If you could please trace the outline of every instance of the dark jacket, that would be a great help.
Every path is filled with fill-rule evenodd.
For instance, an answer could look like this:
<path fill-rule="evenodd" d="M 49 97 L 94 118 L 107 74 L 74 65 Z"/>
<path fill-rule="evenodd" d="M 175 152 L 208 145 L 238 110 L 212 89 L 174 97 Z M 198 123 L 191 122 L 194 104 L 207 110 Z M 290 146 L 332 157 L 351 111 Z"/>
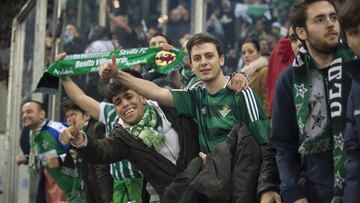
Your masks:
<path fill-rule="evenodd" d="M 259 145 L 244 125 L 240 124 L 232 129 L 226 142 L 219 143 L 213 151 L 207 155 L 206 164 L 202 170 L 202 162 L 200 158 L 196 158 L 190 163 L 185 171 L 178 176 L 172 184 L 167 187 L 161 201 L 166 203 L 169 202 L 185 203 L 208 202 L 245 202 L 247 203 L 256 202 L 256 187 L 261 165 L 261 151 Z"/>
<path fill-rule="evenodd" d="M 344 191 L 344 203 L 350 203 L 360 199 L 360 60 L 355 60 L 348 63 L 346 67 L 348 72 L 351 76 L 353 80 L 351 89 L 350 94 L 348 98 L 347 115 L 347 123 L 345 131 L 345 137 L 344 144 L 345 150 L 347 154 L 347 159 L 345 165 L 347 171 L 345 184 Z"/>
<path fill-rule="evenodd" d="M 95 202 L 94 203 L 112 202 L 113 196 L 113 179 L 110 173 L 110 164 L 104 164 L 103 165 L 97 164 L 91 164 L 84 161 L 85 173 L 85 189 L 86 201 L 89 203 Z M 86 130 L 86 134 L 91 137 L 97 139 L 101 139 L 105 138 L 105 125 L 92 119 L 90 119 L 88 126 Z"/>
<path fill-rule="evenodd" d="M 147 146 L 141 141 L 135 138 L 127 132 L 124 128 L 119 125 L 115 126 L 115 127 L 108 138 L 101 140 L 95 140 L 88 136 L 88 145 L 85 147 L 78 150 L 87 160 L 88 162 L 95 163 L 111 163 L 126 159 L 136 166 L 143 174 L 147 180 L 155 189 L 160 196 L 163 192 L 166 186 L 170 184 L 176 176 L 179 173 L 184 170 L 188 163 L 198 154 L 199 150 L 197 126 L 192 119 L 184 118 L 175 118 L 166 107 L 161 107 L 166 117 L 172 124 L 172 126 L 178 134 L 179 140 L 180 150 L 176 165 L 172 164 L 168 159 L 154 150 L 154 149 Z"/>

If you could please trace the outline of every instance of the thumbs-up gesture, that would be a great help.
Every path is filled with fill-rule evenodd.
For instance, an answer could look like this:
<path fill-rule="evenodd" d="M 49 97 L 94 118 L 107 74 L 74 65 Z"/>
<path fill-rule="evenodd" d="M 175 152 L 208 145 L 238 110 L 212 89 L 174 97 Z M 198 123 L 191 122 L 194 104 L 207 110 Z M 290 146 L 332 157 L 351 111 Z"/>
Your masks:
<path fill-rule="evenodd" d="M 82 144 L 85 140 L 85 135 L 79 131 L 81 130 L 76 126 L 76 117 L 74 116 L 73 115 L 70 119 L 71 126 L 65 129 L 61 134 L 59 139 L 62 144 L 70 144 L 74 146 L 78 146 Z"/>
<path fill-rule="evenodd" d="M 117 69 L 116 62 L 116 58 L 114 54 L 112 54 L 112 61 L 111 63 L 107 62 L 101 64 L 98 72 L 100 77 L 103 78 L 115 78 L 120 70 Z"/>

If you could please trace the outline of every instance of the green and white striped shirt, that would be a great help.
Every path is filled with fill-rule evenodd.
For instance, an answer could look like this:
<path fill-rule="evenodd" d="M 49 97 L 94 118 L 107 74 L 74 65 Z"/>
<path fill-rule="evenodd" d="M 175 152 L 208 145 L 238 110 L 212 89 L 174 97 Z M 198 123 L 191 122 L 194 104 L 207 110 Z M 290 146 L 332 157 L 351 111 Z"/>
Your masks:
<path fill-rule="evenodd" d="M 199 139 L 201 150 L 206 153 L 210 152 L 214 149 L 215 145 L 225 140 L 228 134 L 234 126 L 243 121 L 260 144 L 268 142 L 270 130 L 269 123 L 263 111 L 257 95 L 251 88 L 247 88 L 239 94 L 236 94 L 229 89 L 225 87 L 220 90 L 215 94 L 210 94 L 204 87 L 198 87 L 190 90 L 171 90 L 172 95 L 175 103 L 175 108 L 174 112 L 179 116 L 185 116 L 194 118 L 198 124 L 200 134 Z"/>
<path fill-rule="evenodd" d="M 135 179 L 143 176 L 142 175 L 141 172 L 127 160 L 124 160 L 119 162 L 111 164 L 111 173 L 114 179 L 117 179 L 121 180 L 126 179 Z M 104 123 L 106 128 L 106 132 L 109 133 L 113 128 L 115 124 L 119 122 L 119 118 L 117 114 L 116 113 L 114 105 L 109 103 L 103 102 L 100 103 L 100 108 L 99 121 Z"/>

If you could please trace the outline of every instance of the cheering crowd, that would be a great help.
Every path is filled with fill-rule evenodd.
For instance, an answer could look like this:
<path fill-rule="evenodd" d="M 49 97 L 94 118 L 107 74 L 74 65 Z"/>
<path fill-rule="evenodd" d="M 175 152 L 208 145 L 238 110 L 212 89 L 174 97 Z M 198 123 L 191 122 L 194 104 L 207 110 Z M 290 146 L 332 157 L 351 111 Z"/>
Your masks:
<path fill-rule="evenodd" d="M 29 154 L 16 156 L 17 164 L 28 164 L 30 170 L 41 174 L 36 202 L 247 202 L 276 203 L 287 202 L 304 203 L 357 202 L 360 196 L 360 112 L 359 60 L 360 49 L 360 4 L 355 0 L 347 0 L 339 12 L 332 0 L 296 0 L 289 11 L 290 24 L 286 35 L 279 40 L 268 57 L 262 55 L 259 40 L 255 38 L 247 38 L 241 45 L 243 66 L 239 71 L 228 74 L 222 69 L 227 62 L 222 43 L 216 35 L 201 33 L 183 37 L 179 45 L 188 55 L 183 61 L 181 66 L 164 75 L 149 64 L 145 67 L 138 64 L 128 69 L 118 69 L 119 63 L 116 54 L 98 67 L 99 83 L 92 91 L 98 90 L 105 98 L 101 102 L 81 89 L 69 76 L 61 76 L 61 83 L 68 98 L 62 105 L 66 120 L 66 124 L 47 119 L 43 104 L 34 100 L 25 101 L 21 107 L 23 126 L 29 130 Z M 175 50 L 166 35 L 156 34 L 149 39 L 148 47 L 158 47 L 169 54 Z M 61 64 L 70 53 L 62 53 L 57 56 L 56 63 Z M 89 76 L 82 74 L 89 80 Z"/>

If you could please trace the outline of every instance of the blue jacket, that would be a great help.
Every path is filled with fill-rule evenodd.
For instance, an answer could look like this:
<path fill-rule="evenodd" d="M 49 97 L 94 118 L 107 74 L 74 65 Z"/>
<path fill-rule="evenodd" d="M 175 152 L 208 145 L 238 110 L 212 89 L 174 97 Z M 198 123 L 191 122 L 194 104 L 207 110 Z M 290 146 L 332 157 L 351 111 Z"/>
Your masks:
<path fill-rule="evenodd" d="M 345 185 L 344 192 L 344 203 L 358 201 L 360 198 L 360 60 L 355 60 L 350 62 L 346 68 L 348 72 L 351 76 L 353 80 L 349 97 L 348 96 L 347 115 L 347 123 L 346 127 L 345 134 L 344 146 L 347 153 L 347 159 L 345 165 L 347 172 Z"/>
<path fill-rule="evenodd" d="M 276 160 L 281 181 L 280 189 L 282 198 L 284 203 L 293 202 L 301 198 L 307 198 L 309 202 L 330 202 L 333 195 L 333 159 L 331 150 L 318 154 L 305 156 L 302 163 L 298 150 L 300 143 L 299 131 L 297 123 L 295 106 L 293 99 L 293 77 L 292 75 L 293 67 L 291 66 L 283 71 L 276 84 L 272 113 L 272 124 L 271 141 L 277 151 Z"/>

